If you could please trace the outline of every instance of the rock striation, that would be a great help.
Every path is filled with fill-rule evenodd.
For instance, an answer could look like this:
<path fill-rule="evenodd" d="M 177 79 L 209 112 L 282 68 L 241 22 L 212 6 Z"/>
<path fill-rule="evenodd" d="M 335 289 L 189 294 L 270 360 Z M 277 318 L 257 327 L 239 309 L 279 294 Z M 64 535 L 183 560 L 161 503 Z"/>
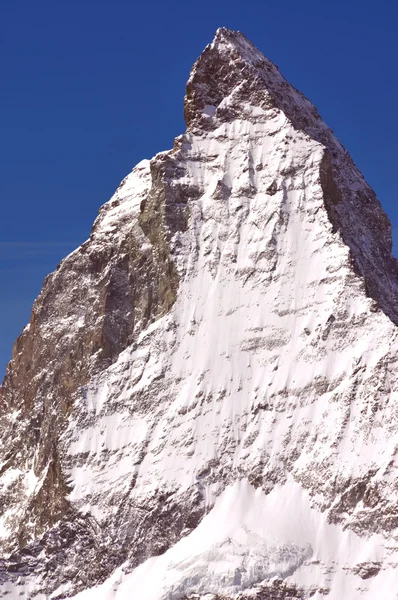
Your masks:
<path fill-rule="evenodd" d="M 397 379 L 398 265 L 391 252 L 391 226 L 372 189 L 316 110 L 242 34 L 221 27 L 192 68 L 185 98 L 186 132 L 175 139 L 174 148 L 138 164 L 100 211 L 89 240 L 65 259 L 47 279 L 33 307 L 31 320 L 16 342 L 0 393 L 0 597 L 15 598 L 98 600 L 200 600 L 393 599 L 397 587 L 398 541 L 398 383 Z"/>

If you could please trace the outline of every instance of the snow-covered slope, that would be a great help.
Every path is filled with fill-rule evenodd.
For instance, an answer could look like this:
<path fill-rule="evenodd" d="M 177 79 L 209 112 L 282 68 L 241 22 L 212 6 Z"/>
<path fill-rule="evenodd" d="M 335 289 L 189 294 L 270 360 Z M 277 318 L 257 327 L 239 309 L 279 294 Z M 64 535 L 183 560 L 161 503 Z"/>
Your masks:
<path fill-rule="evenodd" d="M 2 391 L 3 466 L 0 471 L 2 498 L 1 534 L 5 553 L 0 579 L 7 598 L 40 593 L 42 598 L 173 600 L 188 598 L 290 599 L 395 598 L 398 581 L 396 572 L 398 407 L 397 362 L 397 265 L 391 254 L 391 228 L 372 190 L 311 104 L 240 34 L 221 28 L 193 67 L 184 104 L 188 131 L 176 139 L 174 148 L 138 165 L 100 212 L 89 241 L 62 262 L 57 272 L 51 275 L 35 305 L 31 322 L 17 343 Z"/>

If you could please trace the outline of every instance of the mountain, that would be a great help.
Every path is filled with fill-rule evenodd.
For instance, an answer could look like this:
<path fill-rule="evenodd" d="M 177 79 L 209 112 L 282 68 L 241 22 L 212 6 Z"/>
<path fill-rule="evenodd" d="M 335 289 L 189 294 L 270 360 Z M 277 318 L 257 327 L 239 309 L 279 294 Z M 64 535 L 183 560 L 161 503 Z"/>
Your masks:
<path fill-rule="evenodd" d="M 0 598 L 102 600 L 208 600 L 388 599 L 396 598 L 398 553 L 398 434 L 398 266 L 391 252 L 391 226 L 370 186 L 315 109 L 242 34 L 221 27 L 192 68 L 185 98 L 186 133 L 177 137 L 173 148 L 137 165 L 100 211 L 89 240 L 67 257 L 46 280 L 33 308 L 30 322 L 16 342 L 0 393 L 0 545 Z"/>

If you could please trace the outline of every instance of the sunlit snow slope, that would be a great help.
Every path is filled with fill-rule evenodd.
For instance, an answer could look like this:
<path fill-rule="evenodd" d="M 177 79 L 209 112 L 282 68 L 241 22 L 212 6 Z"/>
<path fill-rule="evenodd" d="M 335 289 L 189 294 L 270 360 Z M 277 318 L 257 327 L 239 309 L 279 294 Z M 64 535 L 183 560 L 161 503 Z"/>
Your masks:
<path fill-rule="evenodd" d="M 241 34 L 221 28 L 194 66 L 188 83 L 185 109 L 188 131 L 176 139 L 174 148 L 138 165 L 100 213 L 89 242 L 66 259 L 50 284 L 55 286 L 77 261 L 95 261 L 109 245 L 121 256 L 128 255 L 126 239 L 133 235 L 136 257 L 129 279 L 121 279 L 110 296 L 113 323 L 123 331 L 121 318 L 134 313 L 130 337 L 118 342 L 119 351 L 98 363 L 98 347 L 90 347 L 90 362 L 82 385 L 71 385 L 53 443 L 56 453 L 41 470 L 37 468 L 42 436 L 27 446 L 23 463 L 0 471 L 5 498 L 11 499 L 3 512 L 1 534 L 8 554 L 4 563 L 3 588 L 8 597 L 71 598 L 82 600 L 269 599 L 393 599 L 398 595 L 397 502 L 398 387 L 397 382 L 397 266 L 391 254 L 391 228 L 372 190 L 314 108 Z M 112 258 L 92 274 L 75 268 L 71 284 L 92 299 L 68 316 L 68 335 L 72 349 L 95 307 L 94 282 L 107 274 Z M 42 523 L 35 499 L 52 467 L 54 488 L 66 504 L 53 523 Z M 149 273 L 145 308 L 129 308 L 122 286 L 136 286 L 141 273 Z M 66 326 L 67 315 L 59 308 L 41 328 L 43 345 Z M 13 400 L 15 409 L 3 418 L 16 421 L 21 410 L 28 429 L 31 416 Z M 22 527 L 25 537 L 17 550 L 10 541 Z M 41 387 L 40 398 L 54 388 Z M 66 293 L 60 282 L 56 298 Z"/>

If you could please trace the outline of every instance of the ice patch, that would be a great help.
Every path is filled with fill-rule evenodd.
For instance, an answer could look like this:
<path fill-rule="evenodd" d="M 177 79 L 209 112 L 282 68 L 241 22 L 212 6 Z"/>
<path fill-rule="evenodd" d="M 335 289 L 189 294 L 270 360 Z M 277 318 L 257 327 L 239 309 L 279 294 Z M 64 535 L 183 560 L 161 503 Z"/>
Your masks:
<path fill-rule="evenodd" d="M 151 558 L 130 573 L 125 573 L 121 567 L 101 586 L 83 591 L 74 600 L 129 600 L 134 597 L 143 600 L 176 600 L 192 594 L 215 594 L 229 596 L 275 578 L 285 578 L 290 583 L 313 591 L 315 581 L 318 588 L 330 589 L 328 600 L 340 600 L 348 589 L 353 589 L 350 598 L 361 598 L 358 576 L 353 573 L 355 565 L 369 561 L 381 561 L 384 557 L 383 539 L 377 535 L 365 540 L 350 531 L 344 531 L 338 526 L 327 523 L 326 515 L 311 508 L 309 495 L 291 478 L 286 484 L 277 486 L 267 496 L 260 488 L 254 489 L 247 480 L 237 481 L 220 495 L 213 508 L 194 531 L 161 556 Z M 389 571 L 369 585 L 381 585 L 385 591 L 389 578 Z M 387 594 L 385 599 L 394 597 Z"/>

